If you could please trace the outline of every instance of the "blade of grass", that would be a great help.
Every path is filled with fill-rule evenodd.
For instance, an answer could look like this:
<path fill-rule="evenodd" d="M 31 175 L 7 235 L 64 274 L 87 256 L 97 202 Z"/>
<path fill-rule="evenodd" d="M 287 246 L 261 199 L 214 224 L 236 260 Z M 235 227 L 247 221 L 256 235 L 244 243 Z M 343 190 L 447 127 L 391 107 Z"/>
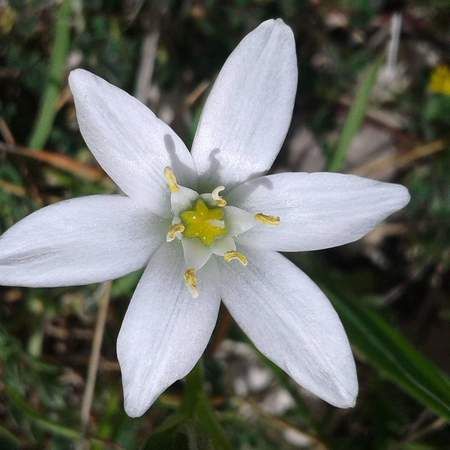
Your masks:
<path fill-rule="evenodd" d="M 204 383 L 204 372 L 201 360 L 186 378 L 185 397 L 180 411 L 197 422 L 204 433 L 208 434 L 212 441 L 214 449 L 221 450 L 231 450 L 232 448 L 218 420 L 204 391 L 203 385 Z"/>
<path fill-rule="evenodd" d="M 9 399 L 19 411 L 25 415 L 38 427 L 43 430 L 64 438 L 77 441 L 82 437 L 82 433 L 79 431 L 46 418 L 42 414 L 42 413 L 35 410 L 25 401 L 20 393 L 10 386 L 6 385 L 5 387 L 5 391 Z M 88 440 L 99 445 L 106 446 L 105 448 L 113 448 L 117 449 L 121 448 L 120 446 L 97 438 L 89 437 Z"/>
<path fill-rule="evenodd" d="M 340 135 L 336 149 L 332 157 L 329 167 L 329 171 L 338 171 L 342 169 L 346 158 L 347 153 L 355 136 L 362 126 L 372 91 L 377 79 L 377 74 L 384 58 L 378 58 L 375 62 L 368 67 L 362 82 L 356 93 L 355 99 L 346 118 L 342 131 Z"/>
<path fill-rule="evenodd" d="M 70 21 L 72 5 L 72 0 L 64 0 L 57 13 L 53 45 L 47 82 L 44 90 L 37 119 L 34 126 L 29 142 L 28 147 L 41 149 L 46 142 L 51 131 L 57 110 L 56 106 L 58 101 L 65 72 L 65 66 L 70 44 Z"/>
<path fill-rule="evenodd" d="M 206 396 L 202 396 L 197 404 L 196 413 L 201 429 L 209 434 L 213 444 L 213 448 L 219 450 L 231 450 L 232 448 L 226 436 L 222 427 L 219 423 L 215 414 Z"/>
<path fill-rule="evenodd" d="M 11 450 L 15 449 L 19 449 L 21 444 L 20 439 L 18 438 L 7 429 L 0 425 L 0 448 L 7 448 Z M 5 446 L 8 445 L 8 447 Z"/>
<path fill-rule="evenodd" d="M 164 449 L 171 450 L 175 445 L 175 438 L 177 433 L 179 429 L 186 421 L 186 417 L 182 415 L 174 414 L 167 419 L 162 425 L 155 430 L 147 440 L 141 450 L 155 450 Z"/>

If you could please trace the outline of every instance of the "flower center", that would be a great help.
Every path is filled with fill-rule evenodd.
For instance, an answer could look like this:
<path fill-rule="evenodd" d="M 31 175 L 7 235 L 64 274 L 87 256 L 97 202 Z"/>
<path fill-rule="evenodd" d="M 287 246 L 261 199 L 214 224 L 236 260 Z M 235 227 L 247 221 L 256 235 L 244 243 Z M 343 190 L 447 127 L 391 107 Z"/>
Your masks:
<path fill-rule="evenodd" d="M 201 243 L 209 247 L 219 238 L 226 236 L 228 232 L 224 220 L 224 212 L 223 208 L 208 208 L 207 204 L 200 197 L 196 202 L 194 208 L 180 213 L 180 217 L 185 227 L 183 234 L 185 238 L 198 238 Z"/>
<path fill-rule="evenodd" d="M 178 184 L 175 174 L 170 167 L 166 167 L 164 173 L 171 196 L 172 223 L 169 228 L 166 237 L 167 242 L 178 241 L 182 244 L 186 268 L 184 279 L 187 288 L 194 298 L 199 295 L 197 272 L 204 266 L 211 256 L 215 255 L 221 257 L 227 263 L 237 262 L 245 266 L 249 263 L 248 258 L 237 250 L 235 238 L 256 226 L 258 222 L 270 226 L 277 226 L 280 222 L 279 216 L 267 215 L 259 212 L 255 214 L 233 206 L 229 206 L 226 201 L 220 194 L 226 187 L 218 186 L 211 193 L 199 194 L 193 190 Z"/>

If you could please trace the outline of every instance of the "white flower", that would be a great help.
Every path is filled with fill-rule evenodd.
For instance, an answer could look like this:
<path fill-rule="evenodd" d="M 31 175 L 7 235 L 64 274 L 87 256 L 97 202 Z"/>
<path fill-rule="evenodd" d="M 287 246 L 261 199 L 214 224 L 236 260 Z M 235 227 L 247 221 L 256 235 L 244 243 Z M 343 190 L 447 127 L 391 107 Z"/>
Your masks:
<path fill-rule="evenodd" d="M 268 20 L 243 39 L 224 65 L 207 100 L 190 153 L 175 132 L 135 98 L 85 70 L 74 70 L 69 77 L 81 133 L 100 164 L 125 195 L 96 195 L 59 202 L 35 212 L 8 230 L 0 239 L 0 284 L 34 287 L 80 285 L 113 279 L 147 266 L 128 308 L 118 337 L 117 352 L 122 372 L 126 413 L 140 417 L 169 385 L 185 376 L 199 360 L 214 328 L 221 299 L 257 347 L 302 386 L 331 404 L 341 407 L 353 407 L 358 388 L 355 366 L 348 340 L 338 317 L 326 297 L 308 277 L 278 252 L 324 249 L 358 240 L 387 216 L 406 205 L 410 198 L 405 187 L 337 173 L 287 173 L 264 176 L 279 152 L 290 123 L 297 82 L 297 65 L 293 33 L 281 20 Z"/>

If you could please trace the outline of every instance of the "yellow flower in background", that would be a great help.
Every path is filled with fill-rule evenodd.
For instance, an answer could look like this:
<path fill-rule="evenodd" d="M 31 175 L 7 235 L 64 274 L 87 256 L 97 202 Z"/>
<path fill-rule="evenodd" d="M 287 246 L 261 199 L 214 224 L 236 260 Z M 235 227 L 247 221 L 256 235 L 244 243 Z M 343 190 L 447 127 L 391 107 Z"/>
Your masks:
<path fill-rule="evenodd" d="M 11 31 L 15 24 L 17 15 L 16 11 L 7 4 L 5 5 L 0 5 L 0 34 L 7 34 Z"/>
<path fill-rule="evenodd" d="M 431 92 L 436 93 L 442 94 L 450 96 L 450 67 L 443 65 L 438 65 L 433 71 L 429 83 L 428 88 Z"/>

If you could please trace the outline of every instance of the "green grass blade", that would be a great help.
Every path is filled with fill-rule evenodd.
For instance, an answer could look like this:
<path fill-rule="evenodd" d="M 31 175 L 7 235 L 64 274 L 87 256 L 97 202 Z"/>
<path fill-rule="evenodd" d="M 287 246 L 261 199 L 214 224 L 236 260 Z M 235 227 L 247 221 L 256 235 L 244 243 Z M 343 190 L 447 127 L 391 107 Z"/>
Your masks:
<path fill-rule="evenodd" d="M 357 305 L 356 301 L 328 292 L 337 311 L 343 321 L 352 343 L 365 355 L 367 362 L 379 370 L 384 376 L 397 384 L 410 395 L 442 417 L 450 420 L 450 387 L 449 380 L 428 360 L 422 354 L 415 350 L 407 340 L 376 312 Z"/>
<path fill-rule="evenodd" d="M 187 422 L 187 418 L 181 415 L 173 415 L 168 418 L 161 426 L 154 431 L 146 441 L 141 450 L 157 450 L 161 449 L 172 450 L 181 450 L 180 445 L 180 427 Z"/>
<path fill-rule="evenodd" d="M 228 440 L 222 427 L 219 423 L 215 414 L 206 396 L 202 396 L 199 400 L 196 410 L 196 416 L 202 430 L 208 433 L 212 441 L 214 449 L 221 450 L 231 450 L 232 448 Z"/>
<path fill-rule="evenodd" d="M 356 96 L 348 114 L 338 141 L 337 147 L 332 157 L 329 167 L 329 171 L 337 171 L 341 170 L 345 162 L 347 153 L 354 138 L 362 126 L 372 91 L 377 79 L 378 72 L 384 58 L 378 58 L 375 62 L 368 67 L 362 82 L 356 94 Z"/>
<path fill-rule="evenodd" d="M 16 390 L 11 387 L 6 386 L 5 390 L 10 400 L 18 410 L 19 410 L 29 418 L 35 425 L 44 430 L 59 436 L 69 439 L 78 439 L 81 437 L 81 433 L 77 430 L 72 429 L 47 419 L 39 412 L 31 408 Z"/>
<path fill-rule="evenodd" d="M 33 409 L 25 400 L 19 392 L 10 386 L 5 385 L 5 391 L 8 398 L 14 406 L 32 422 L 36 427 L 55 435 L 73 441 L 78 441 L 83 438 L 81 431 L 66 426 L 44 417 L 41 412 Z M 103 448 L 106 444 L 103 440 L 93 437 L 88 437 L 88 441 L 94 444 L 101 445 Z"/>
<path fill-rule="evenodd" d="M 21 443 L 19 438 L 18 438 L 7 429 L 0 425 L 0 449 L 6 448 L 10 450 L 15 450 L 20 448 Z"/>
<path fill-rule="evenodd" d="M 70 30 L 71 0 L 64 0 L 58 11 L 56 20 L 54 40 L 47 83 L 41 101 L 38 116 L 28 143 L 29 147 L 40 149 L 44 146 L 50 134 L 56 113 L 56 106 L 59 97 L 64 76 L 67 56 L 70 45 Z"/>
<path fill-rule="evenodd" d="M 218 420 L 204 391 L 204 372 L 201 360 L 186 378 L 185 395 L 181 409 L 182 413 L 193 419 L 198 424 L 200 429 L 211 438 L 214 449 L 221 450 L 231 450 L 232 448 Z"/>

